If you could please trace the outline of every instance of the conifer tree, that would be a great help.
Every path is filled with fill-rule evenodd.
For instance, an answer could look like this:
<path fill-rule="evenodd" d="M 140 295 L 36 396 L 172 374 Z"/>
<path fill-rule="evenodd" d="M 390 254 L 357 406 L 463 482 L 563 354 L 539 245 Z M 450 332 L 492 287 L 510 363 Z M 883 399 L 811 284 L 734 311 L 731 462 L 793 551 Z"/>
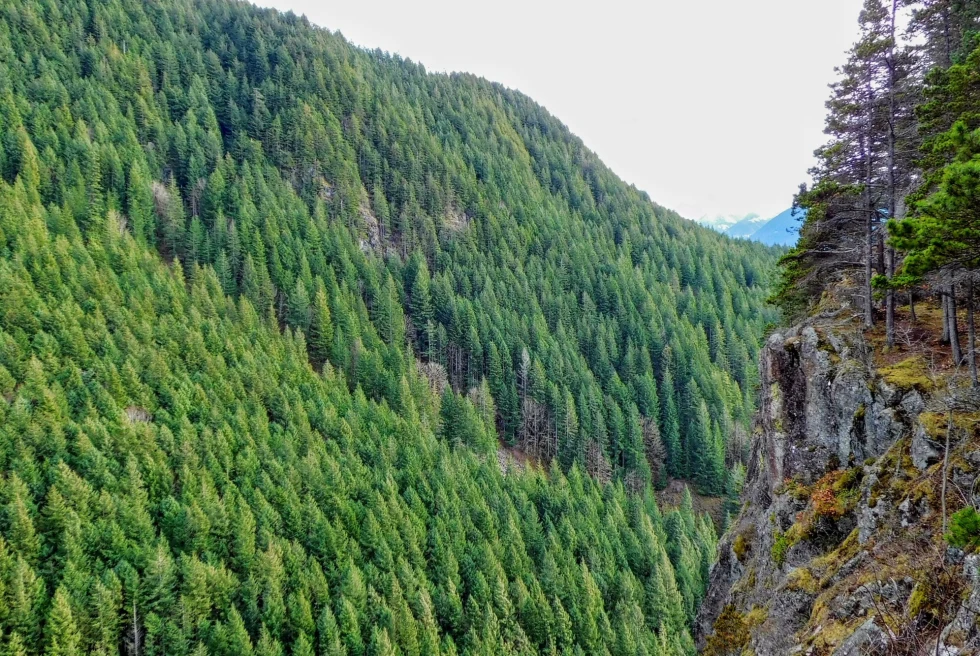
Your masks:
<path fill-rule="evenodd" d="M 81 636 L 73 614 L 67 593 L 63 587 L 59 587 L 54 596 L 46 624 L 47 645 L 45 651 L 46 656 L 79 656 L 83 653 L 81 649 Z"/>
<path fill-rule="evenodd" d="M 318 281 L 317 287 L 312 306 L 309 342 L 311 353 L 317 362 L 327 362 L 333 349 L 334 339 L 334 330 L 327 293 L 322 281 Z"/>
<path fill-rule="evenodd" d="M 669 364 L 666 364 L 663 373 L 663 382 L 661 386 L 663 402 L 662 427 L 661 433 L 667 456 L 667 469 L 671 476 L 680 477 L 687 475 L 687 467 L 684 452 L 682 448 L 678 412 L 675 397 L 675 387 Z M 669 354 L 663 359 L 669 363 Z"/>
<path fill-rule="evenodd" d="M 126 210 L 132 233 L 136 238 L 149 244 L 153 244 L 156 232 L 156 218 L 150 178 L 141 159 L 134 159 L 130 167 L 127 181 L 126 202 Z"/>
<path fill-rule="evenodd" d="M 291 325 L 305 331 L 310 327 L 311 309 L 309 295 L 305 285 L 301 279 L 297 279 L 295 286 L 290 295 L 288 300 L 287 317 L 287 322 Z"/>

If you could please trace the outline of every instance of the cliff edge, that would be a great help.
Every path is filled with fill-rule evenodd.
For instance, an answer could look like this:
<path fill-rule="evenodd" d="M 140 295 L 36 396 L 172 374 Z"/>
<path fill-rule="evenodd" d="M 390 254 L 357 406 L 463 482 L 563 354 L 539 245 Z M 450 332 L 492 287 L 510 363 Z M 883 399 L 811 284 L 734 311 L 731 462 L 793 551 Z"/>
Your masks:
<path fill-rule="evenodd" d="M 722 539 L 706 597 L 697 618 L 696 637 L 701 654 L 773 655 L 943 654 L 948 656 L 980 653 L 980 556 L 950 546 L 943 537 L 956 510 L 980 504 L 980 418 L 976 395 L 953 369 L 937 364 L 919 343 L 881 356 L 874 334 L 865 334 L 855 322 L 826 315 L 770 336 L 760 357 L 761 381 L 760 400 L 741 512 Z"/>

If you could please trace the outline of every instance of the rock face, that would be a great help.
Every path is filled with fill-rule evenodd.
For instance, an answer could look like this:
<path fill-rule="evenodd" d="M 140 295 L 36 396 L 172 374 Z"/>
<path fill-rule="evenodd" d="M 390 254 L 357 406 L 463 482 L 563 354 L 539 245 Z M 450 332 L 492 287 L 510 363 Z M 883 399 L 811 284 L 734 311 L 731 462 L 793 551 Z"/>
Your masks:
<path fill-rule="evenodd" d="M 763 460 L 766 471 L 764 478 L 769 491 L 773 491 L 788 478 L 798 478 L 808 485 L 831 469 L 881 455 L 901 434 L 902 424 L 898 419 L 901 396 L 885 384 L 871 385 L 866 351 L 859 345 L 849 344 L 836 335 L 819 336 L 815 327 L 807 326 L 789 333 L 771 335 L 761 357 L 762 401 L 759 417 L 762 437 L 756 455 Z"/>
<path fill-rule="evenodd" d="M 963 595 L 974 589 L 980 611 L 980 578 L 977 561 L 953 566 L 942 538 L 942 501 L 937 479 L 941 479 L 943 446 L 934 434 L 935 422 L 924 421 L 936 404 L 917 379 L 881 375 L 874 365 L 873 354 L 858 330 L 809 323 L 770 337 L 760 357 L 761 396 L 741 512 L 724 537 L 696 623 L 697 644 L 704 654 L 819 654 L 918 653 L 912 646 L 929 635 L 933 651 L 939 643 L 948 654 L 973 654 L 977 615 L 958 609 Z M 949 477 L 961 476 L 964 489 L 976 489 L 971 455 L 980 466 L 980 449 L 968 427 L 955 436 L 956 457 L 949 460 Z M 964 503 L 949 501 L 950 513 Z"/>

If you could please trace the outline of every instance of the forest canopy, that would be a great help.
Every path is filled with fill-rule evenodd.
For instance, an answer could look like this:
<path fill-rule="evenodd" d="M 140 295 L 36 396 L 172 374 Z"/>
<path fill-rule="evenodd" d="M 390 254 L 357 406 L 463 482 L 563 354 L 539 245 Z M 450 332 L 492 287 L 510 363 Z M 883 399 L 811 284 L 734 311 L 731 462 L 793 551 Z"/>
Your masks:
<path fill-rule="evenodd" d="M 671 477 L 687 478 L 708 495 L 737 490 L 754 399 L 759 338 L 777 313 L 764 303 L 776 250 L 728 239 L 682 219 L 622 182 L 552 115 L 519 93 L 468 75 L 433 75 L 409 60 L 359 49 L 302 19 L 230 0 L 0 0 L 0 650 L 12 654 L 328 654 L 332 655 L 564 653 L 690 654 L 690 629 L 714 553 L 715 527 L 690 502 L 661 514 L 652 491 Z"/>

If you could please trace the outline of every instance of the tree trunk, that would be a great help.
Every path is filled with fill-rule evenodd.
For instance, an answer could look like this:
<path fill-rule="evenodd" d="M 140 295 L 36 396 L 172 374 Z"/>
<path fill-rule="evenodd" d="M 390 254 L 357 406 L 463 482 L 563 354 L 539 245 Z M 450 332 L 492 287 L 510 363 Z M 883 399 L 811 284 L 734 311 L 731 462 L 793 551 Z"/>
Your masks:
<path fill-rule="evenodd" d="M 139 625 L 139 617 L 137 613 L 136 603 L 134 599 L 133 603 L 132 630 L 129 639 L 128 649 L 131 656 L 140 656 L 142 649 L 143 632 Z"/>
<path fill-rule="evenodd" d="M 872 286 L 873 270 L 875 263 L 875 228 L 877 217 L 877 211 L 871 195 L 873 177 L 872 154 L 873 148 L 872 135 L 874 128 L 873 104 L 872 100 L 875 96 L 872 87 L 870 67 L 865 80 L 866 94 L 868 101 L 867 114 L 864 118 L 865 122 L 863 134 L 860 135 L 860 145 L 864 168 L 864 185 L 863 196 L 864 210 L 867 214 L 865 227 L 866 231 L 866 254 L 864 290 L 866 295 L 865 304 L 865 328 L 871 328 L 874 323 L 874 303 Z"/>
<path fill-rule="evenodd" d="M 957 321 L 956 292 L 955 283 L 951 283 L 949 289 L 948 312 L 949 330 L 949 334 L 951 349 L 954 365 L 959 366 L 963 361 L 963 356 L 960 344 Z"/>
<path fill-rule="evenodd" d="M 972 272 L 968 284 L 967 300 L 968 334 L 968 353 L 971 382 L 974 388 L 978 387 L 978 376 L 976 356 L 976 342 L 974 308 L 974 284 Z"/>
<path fill-rule="evenodd" d="M 895 343 L 895 294 L 893 289 L 889 288 L 886 293 L 886 343 L 888 347 L 894 347 Z M 894 264 L 895 254 L 893 248 L 888 248 L 888 277 L 891 278 L 894 273 Z"/>
<path fill-rule="evenodd" d="M 943 33 L 944 39 L 944 64 L 947 69 L 951 66 L 952 43 L 950 25 L 949 6 L 945 4 L 942 8 Z"/>
<path fill-rule="evenodd" d="M 948 475 L 950 440 L 953 427 L 953 411 L 951 406 L 948 406 L 947 413 L 947 426 L 942 470 L 943 474 L 941 492 L 942 524 L 942 533 L 945 534 L 947 530 L 947 511 L 946 496 Z"/>
<path fill-rule="evenodd" d="M 865 328 L 871 328 L 874 323 L 874 313 L 872 287 L 874 248 L 874 213 L 869 191 L 870 187 L 871 167 L 870 156 L 870 139 L 868 135 L 863 135 L 861 139 L 863 154 L 865 161 L 865 186 L 864 197 L 866 216 L 865 228 L 866 236 L 865 271 L 864 291 L 865 295 Z M 870 131 L 870 121 L 868 127 Z"/>
<path fill-rule="evenodd" d="M 914 292 L 909 290 L 909 297 L 910 319 L 912 322 L 916 322 L 917 318 L 915 310 L 914 299 Z"/>
<path fill-rule="evenodd" d="M 940 293 L 941 298 L 942 314 L 942 335 L 941 339 L 942 343 L 948 345 L 950 341 L 949 332 L 949 300 L 947 292 L 944 288 Z"/>
<path fill-rule="evenodd" d="M 890 32 L 891 42 L 887 62 L 889 73 L 888 159 L 888 219 L 896 219 L 897 201 L 896 158 L 896 123 L 897 119 L 896 98 L 896 62 L 895 57 L 897 0 L 892 0 L 892 4 L 890 20 Z M 894 290 L 889 287 L 886 293 L 886 343 L 888 347 L 895 347 L 895 329 L 894 325 L 895 305 L 895 297 Z M 886 253 L 886 274 L 889 280 L 894 276 L 895 268 L 895 250 L 889 246 Z"/>
<path fill-rule="evenodd" d="M 877 212 L 872 212 L 875 218 L 875 224 L 877 224 L 877 228 L 875 231 L 876 252 L 875 257 L 875 273 L 882 275 L 886 275 L 884 236 L 884 228 L 881 217 L 877 215 Z"/>
<path fill-rule="evenodd" d="M 869 328 L 873 327 L 874 321 L 874 315 L 872 285 L 871 283 L 873 275 L 872 263 L 874 246 L 873 231 L 873 219 L 870 210 L 867 215 L 866 226 L 866 247 L 867 249 L 865 265 L 865 282 L 864 286 L 865 298 L 865 327 Z"/>

